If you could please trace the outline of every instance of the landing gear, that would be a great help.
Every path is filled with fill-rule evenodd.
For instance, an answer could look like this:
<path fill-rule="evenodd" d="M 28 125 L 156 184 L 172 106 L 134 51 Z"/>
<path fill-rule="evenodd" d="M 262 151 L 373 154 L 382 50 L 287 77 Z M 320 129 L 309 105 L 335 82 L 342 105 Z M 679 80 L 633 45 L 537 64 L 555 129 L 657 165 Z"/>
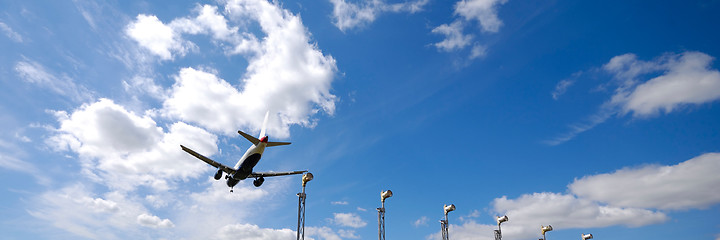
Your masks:
<path fill-rule="evenodd" d="M 262 177 L 261 177 L 257 178 L 257 179 L 253 181 L 253 185 L 256 187 L 260 187 L 263 183 L 264 182 L 264 178 Z"/>
<path fill-rule="evenodd" d="M 231 193 L 233 193 L 233 187 L 231 187 L 230 192 Z"/>

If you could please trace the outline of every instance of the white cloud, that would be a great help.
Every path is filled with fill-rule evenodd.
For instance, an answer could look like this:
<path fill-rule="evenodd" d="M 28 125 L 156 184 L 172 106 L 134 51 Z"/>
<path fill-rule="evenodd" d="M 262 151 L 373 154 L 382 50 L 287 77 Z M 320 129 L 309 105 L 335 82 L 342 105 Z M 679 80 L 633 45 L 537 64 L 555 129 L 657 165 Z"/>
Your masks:
<path fill-rule="evenodd" d="M 557 145 L 572 139 L 581 133 L 591 129 L 615 115 L 621 116 L 632 111 L 634 118 L 655 116 L 662 112 L 669 113 L 685 106 L 696 105 L 712 102 L 720 99 L 720 71 L 709 68 L 713 58 L 705 53 L 697 52 L 685 52 L 680 54 L 666 54 L 652 61 L 646 61 L 638 60 L 635 54 L 626 54 L 613 57 L 602 69 L 613 75 L 617 87 L 613 96 L 600 106 L 599 110 L 582 123 L 571 125 L 568 132 L 545 142 L 550 145 Z M 652 74 L 659 74 L 659 75 L 643 82 L 643 77 Z"/>
<path fill-rule="evenodd" d="M 481 212 L 479 210 L 475 209 L 467 215 L 463 216 L 460 216 L 458 219 L 461 221 L 470 221 L 473 219 L 471 218 L 476 218 L 480 216 L 481 214 Z"/>
<path fill-rule="evenodd" d="M 486 55 L 487 47 L 478 43 L 475 43 L 471 50 L 471 52 L 469 58 L 470 60 L 475 59 L 480 57 L 484 57 Z"/>
<path fill-rule="evenodd" d="M 225 239 L 262 240 L 281 240 L 295 239 L 296 235 L 295 231 L 288 229 L 276 229 L 260 228 L 259 226 L 251 224 L 231 224 L 233 225 L 228 225 L 221 228 L 217 235 L 217 239 Z"/>
<path fill-rule="evenodd" d="M 50 225 L 81 237 L 93 239 L 104 238 L 115 239 L 119 238 L 132 239 L 148 238 L 147 234 L 136 227 L 137 216 L 141 213 L 146 211 L 142 205 L 116 192 L 110 192 L 101 197 L 95 196 L 87 186 L 79 183 L 44 193 L 34 198 L 28 213 L 37 218 L 49 222 Z"/>
<path fill-rule="evenodd" d="M 83 197 L 85 198 L 81 198 L 81 202 L 83 203 L 90 208 L 96 211 L 97 212 L 117 212 L 119 209 L 118 204 L 115 202 L 110 200 L 106 200 L 101 198 L 97 198 Z"/>
<path fill-rule="evenodd" d="M 240 91 L 224 80 L 218 78 L 211 72 L 189 68 L 182 69 L 176 79 L 176 83 L 170 91 L 170 96 L 164 103 L 163 111 L 166 115 L 197 123 L 211 130 L 232 134 L 238 129 L 260 130 L 264 114 L 268 109 L 273 113 L 269 120 L 268 133 L 279 138 L 287 138 L 289 134 L 289 126 L 295 124 L 308 127 L 314 126 L 314 120 L 309 117 L 322 110 L 330 114 L 334 113 L 336 97 L 330 93 L 330 86 L 336 71 L 335 60 L 331 57 L 323 55 L 314 45 L 309 43 L 309 36 L 299 18 L 273 4 L 263 1 L 254 1 L 246 2 L 230 1 L 226 8 L 231 17 L 248 17 L 259 22 L 262 29 L 267 35 L 260 44 L 259 54 L 251 58 Z"/>
<path fill-rule="evenodd" d="M 482 28 L 483 31 L 492 32 L 497 32 L 502 25 L 502 21 L 497 17 L 497 8 L 498 6 L 507 2 L 507 0 L 461 0 L 455 4 L 455 13 L 461 16 L 468 21 L 473 20 L 477 20 Z"/>
<path fill-rule="evenodd" d="M 35 178 L 39 184 L 49 186 L 52 182 L 48 176 L 44 174 L 37 174 L 41 171 L 32 163 L 27 160 L 27 153 L 18 145 L 12 142 L 7 142 L 0 138 L 0 168 L 3 168 L 27 174 Z M 17 132 L 15 138 L 22 142 L 26 142 L 26 138 L 25 136 L 19 137 Z M 29 142 L 28 138 L 27 142 Z"/>
<path fill-rule="evenodd" d="M 554 90 L 551 94 L 553 99 L 556 100 L 558 100 L 560 96 L 564 94 L 567 90 L 568 88 L 574 84 L 574 81 L 573 80 L 569 80 L 565 79 L 567 80 L 562 80 L 556 84 L 556 86 Z"/>
<path fill-rule="evenodd" d="M 338 230 L 338 235 L 341 237 L 351 239 L 360 239 L 360 238 L 355 231 L 356 230 L 348 229 L 342 229 Z"/>
<path fill-rule="evenodd" d="M 422 216 L 413 223 L 413 225 L 417 228 L 423 226 L 428 226 L 428 217 L 426 216 Z"/>
<path fill-rule="evenodd" d="M 306 237 L 318 237 L 325 240 L 342 240 L 342 238 L 330 228 L 325 226 L 321 227 L 306 227 L 305 232 Z"/>
<path fill-rule="evenodd" d="M 462 33 L 463 27 L 463 23 L 460 21 L 455 21 L 449 25 L 443 24 L 433 29 L 431 33 L 442 34 L 446 37 L 443 41 L 434 44 L 438 49 L 444 51 L 448 52 L 464 48 L 469 45 L 473 37 L 472 35 L 466 35 Z"/>
<path fill-rule="evenodd" d="M 166 189 L 170 187 L 167 181 L 174 182 L 191 177 L 196 177 L 207 170 L 201 162 L 179 150 L 179 145 L 184 144 L 209 156 L 217 152 L 217 137 L 203 130 L 180 122 L 171 125 L 168 132 L 164 132 L 150 117 L 137 115 L 107 99 L 102 99 L 95 103 L 84 105 L 69 115 L 64 112 L 56 112 L 60 125 L 55 136 L 48 139 L 48 144 L 58 150 L 71 150 L 79 155 L 84 174 L 114 189 L 132 190 L 136 186 L 144 185 L 159 189 Z"/>
<path fill-rule="evenodd" d="M 350 204 L 346 201 L 334 201 L 330 203 L 333 205 L 346 205 Z"/>
<path fill-rule="evenodd" d="M 708 190 L 720 184 L 720 177 L 717 173 L 720 169 L 720 153 L 707 153 L 673 166 L 662 166 L 652 165 L 639 168 L 624 168 L 612 173 L 587 176 L 576 180 L 568 186 L 568 194 L 546 192 L 526 194 L 514 199 L 505 197 L 497 198 L 491 203 L 493 211 L 498 215 L 509 215 L 512 224 L 503 225 L 503 236 L 515 239 L 537 237 L 539 226 L 551 224 L 558 229 L 589 228 L 601 228 L 620 225 L 631 227 L 638 227 L 666 222 L 670 219 L 665 212 L 652 209 L 671 210 L 704 209 L 720 203 L 720 193 Z M 454 239 L 493 239 L 492 231 L 496 225 L 477 224 L 471 219 L 460 225 L 449 225 Z M 440 239 L 440 232 L 427 236 L 427 239 Z M 421 218 L 415 222 L 417 226 L 425 220 Z M 474 211 L 469 215 L 474 216 L 480 213 Z"/>
<path fill-rule="evenodd" d="M 231 44 L 225 50 L 226 54 L 245 54 L 249 61 L 248 66 L 238 90 L 233 85 L 215 76 L 214 70 L 189 68 L 182 69 L 176 77 L 176 84 L 170 89 L 160 112 L 166 116 L 196 123 L 208 129 L 231 135 L 238 129 L 258 131 L 262 124 L 264 113 L 268 110 L 272 112 L 268 128 L 270 134 L 279 138 L 288 138 L 290 125 L 313 127 L 316 120 L 310 117 L 321 111 L 333 115 L 335 108 L 336 96 L 330 93 L 331 85 L 337 70 L 333 57 L 323 55 L 316 45 L 310 42 L 310 36 L 299 17 L 273 3 L 259 0 L 247 1 L 227 1 L 224 13 L 229 17 L 230 21 L 217 12 L 217 7 L 206 5 L 196 7 L 197 16 L 190 18 L 178 18 L 165 25 L 154 16 L 139 15 L 136 21 L 128 25 L 126 32 L 142 46 L 164 59 L 171 59 L 175 56 L 183 56 L 194 44 L 182 38 L 182 34 L 208 34 L 214 40 Z M 241 27 L 230 26 L 231 21 L 246 25 L 252 22 L 257 22 L 265 36 L 258 37 L 250 31 L 240 33 Z M 129 87 L 144 85 L 148 81 L 135 81 L 125 85 Z M 211 84 L 198 89 L 191 88 L 203 84 Z"/>
<path fill-rule="evenodd" d="M 608 104 L 603 104 L 598 112 L 586 118 L 583 122 L 570 125 L 570 131 L 549 140 L 543 141 L 546 144 L 553 146 L 561 144 L 572 139 L 581 133 L 587 131 L 604 122 L 611 117 L 616 114 L 615 108 Z"/>
<path fill-rule="evenodd" d="M 667 166 L 650 165 L 638 168 L 624 168 L 611 173 L 602 174 L 584 177 L 574 181 L 568 188 L 575 194 L 584 198 L 607 203 L 614 206 L 665 209 L 680 209 L 705 208 L 720 202 L 720 191 L 709 191 L 720 184 L 720 157 L 720 153 L 707 153 L 675 165 Z"/>
<path fill-rule="evenodd" d="M 578 228 L 594 228 L 621 225 L 634 227 L 665 222 L 668 218 L 664 213 L 635 208 L 623 208 L 611 206 L 600 205 L 590 200 L 576 197 L 572 195 L 553 193 L 535 193 L 523 195 L 516 199 L 508 199 L 504 197 L 495 199 L 492 204 L 495 211 L 504 215 L 512 216 L 513 224 L 503 228 L 503 234 L 513 238 L 528 238 L 537 233 L 537 226 L 551 224 L 559 229 Z"/>
<path fill-rule="evenodd" d="M 23 161 L 11 156 L 9 156 L 4 153 L 0 155 L 0 167 L 16 171 L 20 171 L 30 173 L 34 173 L 29 171 L 31 170 L 35 170 L 37 169 L 33 166 L 28 164 Z"/>
<path fill-rule="evenodd" d="M 158 99 L 167 99 L 167 93 L 165 89 L 155 83 L 154 79 L 140 76 L 135 76 L 128 81 L 123 81 L 123 86 L 127 92 L 137 94 L 135 95 L 141 94 L 145 94 L 151 97 Z"/>
<path fill-rule="evenodd" d="M 58 77 L 50 73 L 40 64 L 36 62 L 28 60 L 20 61 L 15 65 L 15 70 L 21 79 L 26 82 L 36 85 L 40 87 L 49 89 L 58 94 L 64 96 L 71 98 L 71 100 L 78 102 L 86 101 L 92 99 L 92 94 L 85 87 L 77 85 L 75 83 L 72 79 L 66 76 Z"/>
<path fill-rule="evenodd" d="M 23 39 L 21 35 L 16 32 L 9 26 L 3 22 L 0 22 L 0 30 L 2 30 L 8 38 L 16 42 L 21 43 L 23 42 Z"/>
<path fill-rule="evenodd" d="M 497 9 L 499 5 L 504 4 L 508 0 L 462 0 L 455 3 L 455 7 L 454 14 L 459 16 L 450 24 L 443 24 L 433 29 L 431 33 L 442 34 L 445 36 L 444 40 L 433 44 L 439 51 L 449 52 L 462 50 L 471 45 L 474 35 L 464 33 L 464 26 L 476 20 L 481 27 L 482 32 L 493 33 L 498 32 L 503 22 L 497 17 Z M 487 46 L 483 45 L 478 42 L 472 43 L 472 45 L 468 59 L 471 60 L 485 56 L 487 52 Z"/>
<path fill-rule="evenodd" d="M 155 16 L 141 14 L 137 16 L 136 21 L 130 23 L 126 29 L 126 34 L 136 41 L 143 47 L 150 51 L 153 54 L 158 56 L 164 60 L 169 60 L 174 58 L 174 56 L 183 56 L 191 49 L 196 47 L 190 42 L 186 41 L 181 38 L 180 34 L 170 27 L 164 24 Z"/>
<path fill-rule="evenodd" d="M 405 12 L 414 13 L 422 10 L 422 9 L 428 2 L 428 0 L 421 0 L 409 2 L 392 4 L 388 4 L 381 0 L 376 0 L 366 1 L 360 6 L 354 3 L 349 3 L 344 0 L 329 0 L 333 5 L 333 24 L 343 32 L 349 29 L 360 27 L 374 22 L 377 16 L 378 15 L 385 12 Z"/>
<path fill-rule="evenodd" d="M 663 213 L 648 210 L 632 208 L 622 208 L 599 205 L 592 201 L 569 195 L 554 193 L 536 193 L 523 195 L 517 199 L 497 198 L 492 203 L 494 210 L 502 215 L 511 216 L 512 224 L 503 225 L 503 237 L 516 239 L 537 237 L 540 225 L 552 224 L 556 229 L 582 228 L 594 228 L 618 225 L 623 225 L 635 227 L 664 222 L 669 218 Z M 497 225 L 478 224 L 473 220 L 469 220 L 460 225 L 450 224 L 449 229 L 453 239 L 494 239 L 493 231 Z M 440 231 L 427 237 L 426 239 L 440 239 Z"/>
<path fill-rule="evenodd" d="M 342 226 L 355 228 L 359 228 L 363 227 L 367 225 L 367 222 L 363 221 L 359 216 L 353 213 L 333 213 L 334 219 L 333 217 L 332 222 L 338 225 Z"/>
<path fill-rule="evenodd" d="M 662 75 L 651 79 L 635 87 L 632 91 L 621 89 L 612 98 L 611 102 L 620 105 L 625 113 L 632 111 L 634 117 L 650 116 L 662 111 L 669 113 L 681 106 L 711 102 L 720 99 L 720 71 L 709 68 L 713 58 L 706 54 L 698 52 L 685 52 L 680 54 L 666 56 L 650 64 L 632 59 L 619 63 L 610 62 L 605 67 L 608 71 L 621 75 L 630 75 L 627 77 L 633 77 L 643 72 L 658 69 L 665 71 Z M 634 67 L 640 64 L 644 67 Z M 624 71 L 616 68 L 626 69 Z"/>
<path fill-rule="evenodd" d="M 137 223 L 141 225 L 146 227 L 157 228 L 170 228 L 174 227 L 174 224 L 168 219 L 161 219 L 157 216 L 151 215 L 144 213 L 137 217 Z"/>
<path fill-rule="evenodd" d="M 183 33 L 196 34 L 203 33 L 212 35 L 213 39 L 228 41 L 232 41 L 237 37 L 238 29 L 237 27 L 229 27 L 228 23 L 224 16 L 220 15 L 217 11 L 217 6 L 203 5 L 196 8 L 198 15 L 192 19 L 185 18 L 175 19 L 169 24 L 171 28 Z"/>

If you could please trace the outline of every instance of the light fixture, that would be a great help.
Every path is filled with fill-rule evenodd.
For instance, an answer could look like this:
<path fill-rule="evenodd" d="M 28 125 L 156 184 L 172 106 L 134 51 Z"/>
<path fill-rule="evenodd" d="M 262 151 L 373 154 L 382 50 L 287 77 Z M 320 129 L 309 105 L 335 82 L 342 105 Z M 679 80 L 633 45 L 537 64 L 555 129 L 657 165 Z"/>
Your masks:
<path fill-rule="evenodd" d="M 505 215 L 506 216 L 498 217 L 497 218 L 497 222 L 499 226 L 500 224 L 509 220 L 507 216 Z"/>
<path fill-rule="evenodd" d="M 302 186 L 305 187 L 307 183 L 308 182 L 312 180 L 313 180 L 313 174 L 309 172 L 308 172 L 304 174 L 303 173 L 302 182 Z"/>
<path fill-rule="evenodd" d="M 551 225 L 547 225 L 549 226 L 541 226 L 541 230 L 543 235 L 545 235 L 546 232 L 554 230 L 553 229 Z"/>
<path fill-rule="evenodd" d="M 591 234 L 581 234 L 581 236 L 582 240 L 593 239 L 593 235 Z"/>
<path fill-rule="evenodd" d="M 393 194 L 391 190 L 386 190 L 388 191 L 381 191 L 381 201 L 384 202 L 385 200 L 386 199 L 393 196 Z"/>
<path fill-rule="evenodd" d="M 444 205 L 444 211 L 446 215 L 450 212 L 455 210 L 457 208 L 453 205 L 455 204 L 450 204 L 452 205 Z"/>

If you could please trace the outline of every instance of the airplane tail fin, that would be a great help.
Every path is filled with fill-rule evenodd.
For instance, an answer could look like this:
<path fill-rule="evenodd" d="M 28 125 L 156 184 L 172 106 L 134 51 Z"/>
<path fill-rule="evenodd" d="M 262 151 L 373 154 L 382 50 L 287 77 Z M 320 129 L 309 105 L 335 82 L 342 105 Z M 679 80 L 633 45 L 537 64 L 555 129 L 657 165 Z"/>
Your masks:
<path fill-rule="evenodd" d="M 269 115 L 269 111 L 267 111 L 265 116 L 261 130 L 259 137 L 260 138 L 265 137 L 267 124 Z"/>
<path fill-rule="evenodd" d="M 266 137 L 266 129 L 269 115 L 269 111 L 267 111 L 265 116 L 261 130 L 259 137 L 264 139 L 262 140 L 267 141 Z M 237 132 L 255 145 L 262 141 L 261 140 L 241 131 Z M 289 142 L 267 142 L 267 147 L 286 145 L 292 144 Z"/>

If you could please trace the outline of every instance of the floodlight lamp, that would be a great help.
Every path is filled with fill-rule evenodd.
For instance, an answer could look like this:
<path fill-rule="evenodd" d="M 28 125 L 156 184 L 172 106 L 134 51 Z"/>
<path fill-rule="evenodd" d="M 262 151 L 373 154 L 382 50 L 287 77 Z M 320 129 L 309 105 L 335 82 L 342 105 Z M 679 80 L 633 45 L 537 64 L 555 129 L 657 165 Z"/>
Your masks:
<path fill-rule="evenodd" d="M 549 226 L 541 226 L 541 230 L 543 235 L 545 235 L 546 232 L 554 230 L 553 229 L 551 225 L 547 225 Z"/>
<path fill-rule="evenodd" d="M 499 226 L 500 224 L 509 220 L 507 216 L 505 215 L 506 216 L 498 217 L 497 218 L 497 222 Z"/>
<path fill-rule="evenodd" d="M 384 202 L 385 200 L 386 199 L 393 196 L 393 194 L 391 190 L 386 190 L 388 191 L 382 191 L 381 194 L 381 201 Z"/>
<path fill-rule="evenodd" d="M 452 205 L 444 205 L 444 211 L 446 215 L 450 212 L 455 210 L 457 208 L 453 205 L 455 204 L 450 204 Z"/>
<path fill-rule="evenodd" d="M 303 173 L 302 181 L 302 185 L 305 186 L 307 182 L 311 181 L 313 178 L 313 174 L 309 172 L 308 172 L 304 174 Z"/>
<path fill-rule="evenodd" d="M 591 234 L 581 234 L 581 236 L 582 240 L 593 239 L 593 235 Z"/>

